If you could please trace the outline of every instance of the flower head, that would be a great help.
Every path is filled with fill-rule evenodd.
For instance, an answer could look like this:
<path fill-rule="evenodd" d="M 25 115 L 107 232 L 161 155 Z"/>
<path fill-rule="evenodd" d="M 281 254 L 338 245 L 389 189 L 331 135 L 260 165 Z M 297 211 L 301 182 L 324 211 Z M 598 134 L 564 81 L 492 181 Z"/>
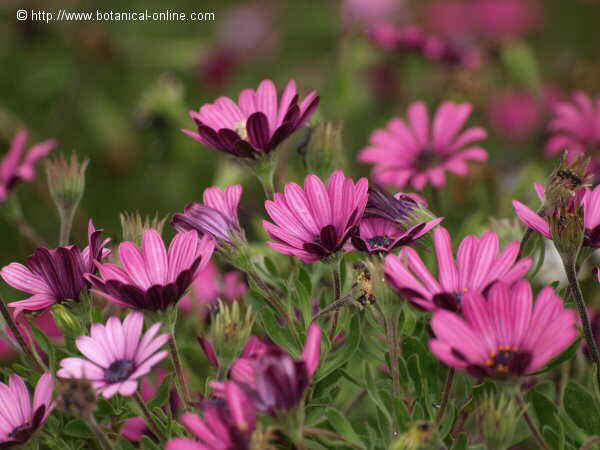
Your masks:
<path fill-rule="evenodd" d="M 195 231 L 179 233 L 174 237 L 167 252 L 164 242 L 156 230 L 150 228 L 144 232 L 141 249 L 129 241 L 119 244 L 119 255 L 123 268 L 111 263 L 98 264 L 99 276 L 88 274 L 87 278 L 93 287 L 92 292 L 108 300 L 121 306 L 137 309 L 156 311 L 164 310 L 177 303 L 184 295 L 197 273 L 207 265 L 212 255 L 215 243 L 213 238 L 207 235 L 200 239 Z"/>
<path fill-rule="evenodd" d="M 54 408 L 52 400 L 53 383 L 51 373 L 47 372 L 41 376 L 36 386 L 32 404 L 29 392 L 22 378 L 15 374 L 10 375 L 8 385 L 0 382 L 0 447 L 4 448 L 21 445 L 27 442 L 36 430 L 42 426 L 48 416 Z"/>
<path fill-rule="evenodd" d="M 581 154 L 585 153 L 594 154 L 600 149 L 600 97 L 593 100 L 583 92 L 577 91 L 572 94 L 572 102 L 557 102 L 553 108 L 553 117 L 548 128 L 553 135 L 547 142 L 545 148 L 548 155 L 553 155 L 566 149 L 573 154 Z"/>
<path fill-rule="evenodd" d="M 110 251 L 104 247 L 110 239 L 102 239 L 102 230 L 95 228 L 91 218 L 88 224 L 88 246 L 82 250 L 74 245 L 49 249 L 42 247 L 37 249 L 27 260 L 26 266 L 19 263 L 12 263 L 0 269 L 0 275 L 6 283 L 15 288 L 34 295 L 24 300 L 13 302 L 8 305 L 16 309 L 15 314 L 17 315 L 23 310 L 39 310 L 68 299 L 73 300 L 78 300 L 82 290 L 87 286 L 85 275 L 95 270 L 95 264 L 100 262 Z"/>
<path fill-rule="evenodd" d="M 532 262 L 530 258 L 525 258 L 517 262 L 516 258 L 519 251 L 519 242 L 515 241 L 507 245 L 504 251 L 500 253 L 498 235 L 492 231 L 487 231 L 479 238 L 473 235 L 466 236 L 458 247 L 456 262 L 453 256 L 450 236 L 445 228 L 438 226 L 433 232 L 433 237 L 438 265 L 438 281 L 433 277 L 415 250 L 408 247 L 403 248 L 399 257 L 392 254 L 385 258 L 385 274 L 392 287 L 404 296 L 416 306 L 428 310 L 442 308 L 457 311 L 461 309 L 465 294 L 473 292 L 484 292 L 493 283 L 498 280 L 511 284 L 523 276 L 528 270 Z"/>
<path fill-rule="evenodd" d="M 192 202 L 186 206 L 183 214 L 175 214 L 172 220 L 172 225 L 179 231 L 196 230 L 201 236 L 208 234 L 215 238 L 217 242 L 231 244 L 234 235 L 243 236 L 243 232 L 240 226 L 237 212 L 242 193 L 242 185 L 236 185 L 228 186 L 223 190 L 216 186 L 211 187 L 206 189 L 203 194 L 203 204 Z"/>
<path fill-rule="evenodd" d="M 467 160 L 485 161 L 488 153 L 481 147 L 468 144 L 486 137 L 485 129 L 478 127 L 469 128 L 458 134 L 471 112 L 472 107 L 469 103 L 458 104 L 448 101 L 441 104 L 434 116 L 431 126 L 426 105 L 419 101 L 411 104 L 408 109 L 408 124 L 400 118 L 394 118 L 388 123 L 386 128 L 377 130 L 371 135 L 370 145 L 360 152 L 358 158 L 361 162 L 374 163 L 373 176 L 378 183 L 402 188 L 410 183 L 415 190 L 422 190 L 429 181 L 437 188 L 445 185 L 445 170 L 463 176 L 468 172 Z"/>
<path fill-rule="evenodd" d="M 21 160 L 24 145 L 28 134 L 26 130 L 22 130 L 17 133 L 12 142 L 9 151 L 0 161 L 0 202 L 4 202 L 6 199 L 10 190 L 21 180 L 32 180 L 35 174 L 34 169 L 35 163 L 51 151 L 56 145 L 56 141 L 52 139 L 37 144 L 30 148 L 26 156 Z"/>
<path fill-rule="evenodd" d="M 182 131 L 207 146 L 239 157 L 252 158 L 271 152 L 284 140 L 309 120 L 319 103 L 319 97 L 315 91 L 310 92 L 299 105 L 295 81 L 290 79 L 278 103 L 276 87 L 269 79 L 261 81 L 256 91 L 249 89 L 242 91 L 237 104 L 228 97 L 220 97 L 214 103 L 203 105 L 198 112 L 191 110 L 190 115 L 197 125 L 197 132 L 189 130 Z"/>
<path fill-rule="evenodd" d="M 534 306 L 531 288 L 527 280 L 521 280 L 512 287 L 500 281 L 491 287 L 486 297 L 476 292 L 468 293 L 463 300 L 463 318 L 454 313 L 444 310 L 435 311 L 431 322 L 435 338 L 430 341 L 430 350 L 441 360 L 449 366 L 464 370 L 478 378 L 486 377 L 504 379 L 530 374 L 542 368 L 546 363 L 566 349 L 578 335 L 576 314 L 572 310 L 564 308 L 562 299 L 549 287 L 543 288 L 538 295 Z"/>
<path fill-rule="evenodd" d="M 316 262 L 340 250 L 352 233 L 357 232 L 357 225 L 363 214 L 367 201 L 368 180 L 362 177 L 356 184 L 337 169 L 330 177 L 326 187 L 318 177 L 312 174 L 307 176 L 304 183 L 304 189 L 297 184 L 292 182 L 286 185 L 283 193 L 276 193 L 273 200 L 265 201 L 265 208 L 275 224 L 265 220 L 262 224 L 272 240 L 266 243 L 278 252 L 297 257 L 306 262 Z"/>
<path fill-rule="evenodd" d="M 86 358 L 70 357 L 61 360 L 57 376 L 64 378 L 73 378 L 84 379 L 92 382 L 92 386 L 100 392 L 105 398 L 109 398 L 118 393 L 125 396 L 130 396 L 137 390 L 138 384 L 137 379 L 149 373 L 151 368 L 167 356 L 167 351 L 158 351 L 169 339 L 168 333 L 156 336 L 162 324 L 156 323 L 150 327 L 142 337 L 142 330 L 144 318 L 142 312 L 130 312 L 122 322 L 115 316 L 110 317 L 105 325 L 99 324 L 92 324 L 90 331 L 90 336 L 81 336 L 76 339 L 76 345 L 79 350 Z"/>
<path fill-rule="evenodd" d="M 202 405 L 203 413 L 202 418 L 192 413 L 182 414 L 181 421 L 185 426 L 197 439 L 183 438 L 175 438 L 170 440 L 165 447 L 166 450 L 222 450 L 226 449 L 239 450 L 245 450 L 249 448 L 250 439 L 255 423 L 256 411 L 247 394 L 235 382 L 225 382 L 224 387 L 224 395 L 222 399 L 204 401 Z"/>

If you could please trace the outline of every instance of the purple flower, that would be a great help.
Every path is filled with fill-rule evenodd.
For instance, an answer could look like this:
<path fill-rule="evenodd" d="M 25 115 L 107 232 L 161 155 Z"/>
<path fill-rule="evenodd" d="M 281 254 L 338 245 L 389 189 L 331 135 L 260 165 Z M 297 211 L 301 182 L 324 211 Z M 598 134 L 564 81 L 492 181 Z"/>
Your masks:
<path fill-rule="evenodd" d="M 573 102 L 557 102 L 553 107 L 553 117 L 548 128 L 553 135 L 545 145 L 546 153 L 551 156 L 566 149 L 571 157 L 587 152 L 594 153 L 600 146 L 600 96 L 593 101 L 583 92 L 577 91 L 572 94 Z"/>
<path fill-rule="evenodd" d="M 411 104 L 408 109 L 408 124 L 400 118 L 395 118 L 388 122 L 386 129 L 378 129 L 371 135 L 370 145 L 362 150 L 358 156 L 359 162 L 374 163 L 373 176 L 378 183 L 395 186 L 401 188 L 410 183 L 415 190 L 422 190 L 429 181 L 437 188 L 445 186 L 445 170 L 463 176 L 468 172 L 467 160 L 483 161 L 487 159 L 487 153 L 482 147 L 470 145 L 473 141 L 484 139 L 486 135 L 485 129 L 473 126 L 458 134 L 473 109 L 469 103 L 457 104 L 446 100 L 437 110 L 430 127 L 427 105 L 419 101 Z"/>
<path fill-rule="evenodd" d="M 281 253 L 297 257 L 306 262 L 316 262 L 340 250 L 352 233 L 356 233 L 358 222 L 362 216 L 367 202 L 368 180 L 362 177 L 356 184 L 338 169 L 330 177 L 326 187 L 316 175 L 312 174 L 306 177 L 303 188 L 292 182 L 285 185 L 284 193 L 276 193 L 273 200 L 265 201 L 265 208 L 275 224 L 264 220 L 263 225 L 272 240 L 267 242 L 270 247 Z"/>
<path fill-rule="evenodd" d="M 201 235 L 208 234 L 214 237 L 218 241 L 223 241 L 230 244 L 232 243 L 232 234 L 242 234 L 237 212 L 242 193 L 242 185 L 238 185 L 228 186 L 222 191 L 219 187 L 215 186 L 206 189 L 203 194 L 203 204 L 193 202 L 187 205 L 183 214 L 175 214 L 172 220 L 172 225 L 179 231 L 184 231 L 195 230 Z"/>
<path fill-rule="evenodd" d="M 185 426 L 198 440 L 187 438 L 175 438 L 170 440 L 165 447 L 166 450 L 245 450 L 249 448 L 250 438 L 255 425 L 256 412 L 251 401 L 241 388 L 235 382 L 226 382 L 224 389 L 224 399 L 219 399 L 215 401 L 205 401 L 202 405 L 204 412 L 202 418 L 192 413 L 182 414 L 181 421 Z"/>
<path fill-rule="evenodd" d="M 174 237 L 167 252 L 164 242 L 156 230 L 148 228 L 143 234 L 142 249 L 138 248 L 134 243 L 127 241 L 119 245 L 119 255 L 123 268 L 111 263 L 98 264 L 99 276 L 88 274 L 87 278 L 93 287 L 92 292 L 120 306 L 138 309 L 155 311 L 164 310 L 175 304 L 182 298 L 196 276 L 209 262 L 215 246 L 214 239 L 208 235 L 199 240 L 196 231 L 180 232 Z"/>
<path fill-rule="evenodd" d="M 529 257 L 516 262 L 520 243 L 516 241 L 507 245 L 503 252 L 499 253 L 499 239 L 495 232 L 487 231 L 479 238 L 473 235 L 465 237 L 458 248 L 456 262 L 453 256 L 451 239 L 447 230 L 439 225 L 433 232 L 433 236 L 438 266 L 438 281 L 431 274 L 415 250 L 407 247 L 403 248 L 399 257 L 390 253 L 385 259 L 385 274 L 392 287 L 418 307 L 431 311 L 440 308 L 456 311 L 460 310 L 464 294 L 471 292 L 484 292 L 494 281 L 502 281 L 512 285 L 527 272 L 532 262 Z"/>
<path fill-rule="evenodd" d="M 595 248 L 600 247 L 600 185 L 591 190 L 584 187 L 581 202 L 583 205 L 584 225 L 585 229 L 584 233 L 583 246 L 591 247 Z M 552 239 L 549 224 L 547 220 L 517 200 L 513 200 L 513 206 L 517 215 L 521 221 L 529 227 L 540 233 L 548 239 Z M 543 204 L 545 200 L 545 188 L 540 184 L 535 182 L 534 187 L 540 200 Z"/>
<path fill-rule="evenodd" d="M 469 293 L 464 297 L 462 310 L 464 318 L 454 313 L 444 310 L 435 311 L 431 322 L 435 338 L 430 341 L 430 349 L 439 359 L 449 366 L 464 370 L 478 378 L 487 377 L 505 379 L 533 373 L 543 367 L 549 360 L 558 355 L 568 347 L 578 335 L 576 314 L 572 310 L 564 308 L 562 299 L 549 287 L 542 288 L 533 305 L 531 288 L 527 280 L 521 280 L 512 287 L 500 282 L 493 285 L 486 298 L 475 292 Z"/>
<path fill-rule="evenodd" d="M 118 393 L 125 396 L 131 396 L 137 390 L 138 384 L 137 379 L 149 373 L 152 367 L 169 355 L 167 351 L 158 351 L 169 339 L 168 334 L 156 335 L 162 324 L 156 323 L 149 328 L 142 337 L 142 330 L 144 319 L 142 312 L 130 312 L 122 322 L 115 316 L 109 318 L 105 325 L 99 324 L 92 324 L 90 331 L 90 336 L 79 336 L 76 340 L 76 345 L 79 350 L 86 358 L 70 357 L 61 360 L 57 376 L 64 378 L 86 379 L 92 382 L 92 386 L 100 392 L 107 399 Z"/>
<path fill-rule="evenodd" d="M 198 131 L 182 130 L 182 131 L 208 147 L 240 157 L 254 158 L 272 151 L 284 140 L 308 121 L 316 109 L 319 99 L 315 91 L 310 92 L 299 105 L 295 81 L 289 80 L 278 104 L 276 87 L 272 81 L 267 79 L 261 82 L 257 90 L 247 89 L 241 92 L 237 104 L 228 97 L 220 97 L 214 103 L 203 105 L 198 112 L 191 110 L 190 115 L 196 123 Z"/>
<path fill-rule="evenodd" d="M 32 405 L 29 392 L 22 378 L 15 374 L 10 375 L 8 385 L 0 382 L 0 448 L 6 448 L 25 444 L 37 429 L 42 426 L 48 416 L 54 408 L 52 400 L 53 383 L 51 374 L 47 371 L 40 378 L 36 386 Z"/>
<path fill-rule="evenodd" d="M 0 269 L 0 275 L 6 283 L 17 289 L 34 295 L 26 299 L 8 304 L 15 309 L 15 316 L 23 310 L 36 311 L 68 299 L 79 301 L 80 292 L 87 286 L 85 275 L 95 270 L 95 264 L 100 262 L 110 251 L 104 247 L 110 239 L 101 240 L 102 230 L 95 228 L 91 218 L 88 223 L 88 246 L 82 250 L 75 246 L 59 247 L 54 249 L 38 248 L 27 260 L 26 266 L 19 263 L 12 263 Z"/>
<path fill-rule="evenodd" d="M 4 202 L 6 199 L 10 190 L 21 180 L 31 180 L 35 177 L 34 168 L 36 162 L 50 152 L 56 145 L 56 141 L 52 139 L 37 144 L 30 148 L 26 156 L 21 160 L 24 145 L 28 134 L 26 130 L 21 130 L 15 135 L 8 153 L 4 156 L 0 162 L 0 202 Z"/>

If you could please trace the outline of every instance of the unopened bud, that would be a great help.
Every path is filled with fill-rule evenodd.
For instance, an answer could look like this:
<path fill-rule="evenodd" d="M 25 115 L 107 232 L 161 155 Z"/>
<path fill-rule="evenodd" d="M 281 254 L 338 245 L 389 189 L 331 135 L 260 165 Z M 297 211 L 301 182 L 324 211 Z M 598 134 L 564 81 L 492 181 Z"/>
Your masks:
<path fill-rule="evenodd" d="M 308 172 L 314 173 L 323 178 L 327 178 L 335 169 L 342 166 L 342 122 L 321 122 L 311 127 L 306 142 L 303 143 L 298 150 L 303 155 Z"/>
<path fill-rule="evenodd" d="M 425 421 L 417 421 L 411 425 L 408 431 L 403 434 L 390 445 L 390 450 L 431 450 L 439 448 L 439 440 L 436 428 L 432 423 Z"/>
<path fill-rule="evenodd" d="M 51 313 L 58 327 L 68 336 L 77 336 L 85 334 L 86 330 L 80 319 L 73 314 L 62 304 L 54 304 L 51 309 Z"/>
<path fill-rule="evenodd" d="M 249 446 L 250 450 L 275 450 L 279 448 L 276 444 L 278 440 L 277 435 L 277 428 L 273 426 L 265 426 L 259 422 L 258 422 L 255 427 L 250 439 L 250 444 Z"/>
<path fill-rule="evenodd" d="M 45 166 L 49 190 L 61 217 L 71 217 L 74 213 L 83 195 L 85 187 L 85 172 L 90 160 L 86 159 L 80 162 L 76 154 L 72 154 L 69 161 L 62 154 L 46 161 Z"/>
<path fill-rule="evenodd" d="M 517 404 L 513 401 L 511 397 L 503 393 L 499 395 L 492 393 L 485 393 L 482 399 L 480 406 L 477 411 L 476 420 L 478 427 L 482 432 L 487 448 L 501 450 L 509 447 L 514 437 L 520 418 L 521 413 Z"/>
<path fill-rule="evenodd" d="M 568 153 L 564 152 L 560 165 L 553 171 L 549 177 L 545 187 L 545 200 L 544 207 L 547 215 L 551 214 L 558 208 L 567 204 L 581 189 L 591 185 L 591 175 L 587 170 L 590 163 L 590 157 L 577 156 L 569 163 Z"/>
<path fill-rule="evenodd" d="M 242 348 L 250 335 L 254 319 L 250 306 L 242 307 L 239 301 L 234 301 L 230 304 L 226 304 L 219 300 L 219 310 L 212 322 L 209 334 L 209 341 L 213 344 L 216 354 L 224 367 L 228 367 L 231 362 L 238 356 Z"/>
<path fill-rule="evenodd" d="M 58 409 L 66 413 L 79 417 L 87 417 L 95 411 L 96 407 L 96 394 L 90 382 L 86 380 L 76 379 L 62 379 L 56 383 L 56 404 Z"/>
<path fill-rule="evenodd" d="M 578 255 L 582 245 L 584 236 L 584 227 L 583 208 L 581 204 L 577 204 L 571 200 L 568 205 L 557 208 L 548 218 L 551 233 L 553 241 L 564 263 L 574 263 Z"/>
<path fill-rule="evenodd" d="M 153 215 L 155 217 L 147 216 L 142 217 L 139 212 L 132 213 L 122 212 L 119 216 L 121 224 L 123 241 L 130 241 L 135 243 L 136 245 L 141 246 L 144 231 L 151 228 L 157 231 L 161 236 L 167 217 L 159 218 L 158 214 Z"/>

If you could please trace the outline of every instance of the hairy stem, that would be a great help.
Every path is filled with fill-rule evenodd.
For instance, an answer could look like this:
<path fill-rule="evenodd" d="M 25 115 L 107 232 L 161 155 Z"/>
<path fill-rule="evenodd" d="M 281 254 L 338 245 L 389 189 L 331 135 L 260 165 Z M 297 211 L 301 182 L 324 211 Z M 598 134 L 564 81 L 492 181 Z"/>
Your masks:
<path fill-rule="evenodd" d="M 341 257 L 336 256 L 336 260 L 331 264 L 331 271 L 333 290 L 333 299 L 332 304 L 336 302 L 340 298 L 341 294 L 341 276 L 340 272 L 341 264 Z M 336 308 L 332 316 L 331 320 L 330 341 L 334 342 L 333 341 L 336 331 L 339 312 L 339 308 Z"/>
<path fill-rule="evenodd" d="M 96 420 L 94 416 L 90 413 L 87 418 L 87 421 L 95 435 L 100 444 L 100 447 L 104 450 L 114 450 L 114 447 Z"/>
<path fill-rule="evenodd" d="M 69 245 L 70 236 L 72 227 L 73 220 L 75 212 L 75 208 L 71 209 L 73 210 L 63 212 L 60 208 L 59 210 L 60 214 L 60 225 L 59 246 L 65 246 Z"/>
<path fill-rule="evenodd" d="M 440 407 L 436 416 L 435 422 L 437 426 L 441 423 L 448 406 L 449 402 L 450 394 L 452 390 L 455 371 L 454 367 L 450 367 L 448 371 L 446 380 L 442 396 Z"/>
<path fill-rule="evenodd" d="M 549 450 L 549 446 L 548 446 L 539 430 L 529 415 L 527 411 L 525 403 L 520 393 L 515 393 L 515 398 L 517 403 L 523 412 L 523 416 L 534 438 L 538 444 L 541 449 Z"/>
<path fill-rule="evenodd" d="M 176 385 L 178 393 L 184 404 L 185 410 L 190 410 L 192 401 L 188 384 L 184 373 L 182 364 L 176 344 L 174 329 L 175 329 L 175 323 L 173 323 L 169 331 L 170 336 L 168 341 L 171 358 L 174 369 L 176 373 Z"/>
<path fill-rule="evenodd" d="M 151 413 L 141 396 L 137 390 L 134 397 L 138 405 L 142 411 L 145 421 L 147 426 L 154 435 L 160 440 L 164 442 L 166 438 L 160 430 L 160 428 L 156 422 L 154 417 Z"/>

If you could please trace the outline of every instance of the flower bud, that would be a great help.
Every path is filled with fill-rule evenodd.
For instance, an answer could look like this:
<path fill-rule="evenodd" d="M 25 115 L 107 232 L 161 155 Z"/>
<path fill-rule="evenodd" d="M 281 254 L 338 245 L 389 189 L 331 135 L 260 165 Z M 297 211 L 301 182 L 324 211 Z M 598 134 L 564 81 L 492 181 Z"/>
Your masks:
<path fill-rule="evenodd" d="M 555 209 L 548 219 L 551 233 L 554 244 L 565 264 L 572 264 L 576 260 L 582 245 L 584 236 L 584 228 L 583 207 L 574 200 L 569 200 L 568 204 Z"/>
<path fill-rule="evenodd" d="M 61 217 L 72 217 L 83 195 L 85 184 L 85 172 L 90 160 L 84 159 L 81 163 L 78 159 L 76 154 L 72 154 L 69 161 L 62 154 L 46 161 L 45 166 L 49 190 Z"/>
<path fill-rule="evenodd" d="M 505 394 L 496 395 L 492 393 L 485 393 L 481 402 L 480 406 L 477 411 L 476 420 L 478 427 L 481 431 L 487 448 L 500 450 L 508 448 L 515 434 L 520 418 L 521 413 L 517 404 L 513 401 L 511 397 Z"/>
<path fill-rule="evenodd" d="M 558 208 L 565 205 L 579 192 L 584 188 L 591 185 L 591 174 L 586 170 L 590 164 L 590 157 L 578 156 L 569 163 L 568 153 L 564 152 L 560 165 L 552 172 L 547 181 L 545 188 L 545 200 L 544 207 L 547 215 L 551 214 Z"/>
<path fill-rule="evenodd" d="M 323 178 L 327 178 L 336 169 L 342 166 L 342 122 L 321 122 L 310 128 L 306 142 L 302 143 L 298 150 L 304 157 L 306 167 L 309 173 L 314 173 Z"/>
<path fill-rule="evenodd" d="M 122 232 L 122 237 L 123 241 L 130 241 L 141 247 L 143 234 L 144 231 L 151 228 L 156 230 L 161 236 L 167 217 L 159 218 L 158 214 L 153 215 L 155 217 L 147 216 L 142 217 L 139 212 L 131 213 L 123 212 L 119 214 Z"/>
<path fill-rule="evenodd" d="M 52 315 L 57 325 L 63 332 L 66 336 L 78 336 L 86 333 L 86 329 L 80 319 L 73 314 L 62 304 L 53 304 L 51 311 Z"/>
<path fill-rule="evenodd" d="M 413 423 L 409 429 L 391 444 L 390 450 L 431 450 L 439 448 L 439 440 L 437 431 L 435 427 L 432 423 L 425 421 L 418 421 Z"/>
<path fill-rule="evenodd" d="M 229 367 L 230 363 L 238 356 L 242 348 L 246 342 L 250 334 L 254 320 L 250 306 L 245 307 L 245 313 L 239 301 L 234 301 L 229 305 L 219 300 L 219 311 L 212 321 L 208 339 L 214 347 L 214 352 L 218 356 L 220 365 L 224 367 Z"/>
<path fill-rule="evenodd" d="M 96 407 L 96 394 L 90 382 L 86 380 L 76 379 L 61 379 L 56 382 L 56 393 L 57 391 L 56 402 L 57 408 L 62 411 L 77 417 L 87 417 L 95 411 Z"/>
<path fill-rule="evenodd" d="M 276 444 L 277 440 L 277 428 L 273 426 L 264 426 L 258 421 L 252 434 L 250 439 L 249 450 L 275 450 L 278 448 Z"/>

